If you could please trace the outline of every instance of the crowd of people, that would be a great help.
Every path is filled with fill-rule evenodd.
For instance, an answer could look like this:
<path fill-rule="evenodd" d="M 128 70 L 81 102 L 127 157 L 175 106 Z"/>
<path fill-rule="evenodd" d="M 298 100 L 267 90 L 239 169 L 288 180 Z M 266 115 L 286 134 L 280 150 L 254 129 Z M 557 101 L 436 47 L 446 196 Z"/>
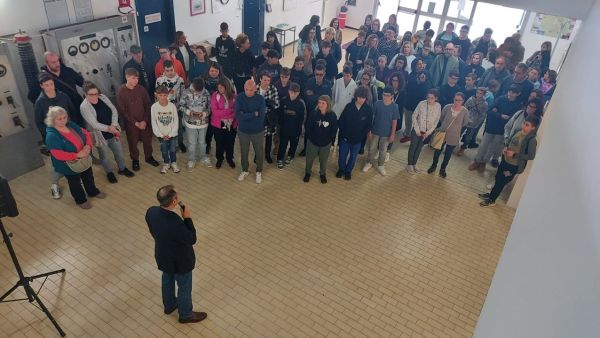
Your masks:
<path fill-rule="evenodd" d="M 399 143 L 409 142 L 407 172 L 417 174 L 420 151 L 427 144 L 435 150 L 433 161 L 426 172 L 432 174 L 439 169 L 439 176 L 445 178 L 452 155 L 462 156 L 468 149 L 478 149 L 469 170 L 483 172 L 488 163 L 497 169 L 496 180 L 490 194 L 481 194 L 481 206 L 492 206 L 503 189 L 536 153 L 535 133 L 557 81 L 557 73 L 550 68 L 551 43 L 547 42 L 524 62 L 524 50 L 518 33 L 506 38 L 499 47 L 492 38 L 493 30 L 487 27 L 482 36 L 470 41 L 468 25 L 461 26 L 458 35 L 452 22 L 437 37 L 427 21 L 419 32 L 399 34 L 395 14 L 381 27 L 381 22 L 368 14 L 355 39 L 342 47 L 342 34 L 336 18 L 323 30 L 319 24 L 320 18 L 315 15 L 299 34 L 297 55 L 289 68 L 280 64 L 282 46 L 273 32 L 268 32 L 257 57 L 252 53 L 248 36 L 243 33 L 234 38 L 230 36 L 228 24 L 223 22 L 211 53 L 202 45 L 189 45 L 184 32 L 177 32 L 173 45 L 159 47 L 160 60 L 154 65 L 147 63 L 139 46 L 130 47 L 132 58 L 123 68 L 123 85 L 118 89 L 114 105 L 97 87 L 63 64 L 56 53 L 47 52 L 39 77 L 39 90 L 30 92 L 29 98 L 34 101 L 36 122 L 53 163 L 51 191 L 54 198 L 61 198 L 59 179 L 65 175 L 75 202 L 84 209 L 92 207 L 87 197 L 104 198 L 94 183 L 92 149 L 96 148 L 109 183 L 118 183 L 117 176 L 132 177 L 141 169 L 137 143 L 142 142 L 145 162 L 160 169 L 161 174 L 181 172 L 177 160 L 177 152 L 186 154 L 185 170 L 192 171 L 198 164 L 209 168 L 236 167 L 233 147 L 238 139 L 242 166 L 237 180 L 244 181 L 250 174 L 250 144 L 254 149 L 255 182 L 261 184 L 264 161 L 282 170 L 298 156 L 306 156 L 304 182 L 310 182 L 314 160 L 318 157 L 320 183 L 327 183 L 327 165 L 332 149 L 339 147 L 337 178 L 350 180 L 359 156 L 367 152 L 362 171 L 367 173 L 373 166 L 380 175 L 386 175 L 385 164 L 390 158 L 389 150 L 399 134 Z M 126 135 L 132 171 L 126 165 L 120 140 L 123 130 Z M 163 165 L 153 157 L 152 138 L 159 139 Z M 346 49 L 342 71 L 337 67 L 343 57 L 342 49 Z M 297 149 L 303 134 L 304 143 L 299 154 Z M 482 143 L 477 143 L 481 127 L 483 131 Z M 109 149 L 116 163 L 117 171 L 109 157 Z M 76 87 L 81 87 L 85 96 L 79 95 Z"/>

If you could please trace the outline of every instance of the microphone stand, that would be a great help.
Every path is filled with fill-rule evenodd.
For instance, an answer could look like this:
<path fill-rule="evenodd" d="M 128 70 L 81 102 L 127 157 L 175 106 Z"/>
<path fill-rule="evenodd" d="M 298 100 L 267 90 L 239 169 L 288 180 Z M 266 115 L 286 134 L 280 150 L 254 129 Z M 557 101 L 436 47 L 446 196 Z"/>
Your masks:
<path fill-rule="evenodd" d="M 31 303 L 36 302 L 41 310 L 45 313 L 48 318 L 62 337 L 66 335 L 39 297 L 37 292 L 33 290 L 30 284 L 33 280 L 40 278 L 45 278 L 40 289 L 40 291 L 48 277 L 48 276 L 61 273 L 65 273 L 65 268 L 58 270 L 32 276 L 24 276 L 23 272 L 11 243 L 10 238 L 12 234 L 7 233 L 0 218 L 0 230 L 2 234 L 3 240 L 7 247 L 13 263 L 18 275 L 19 279 L 13 287 L 0 297 L 0 303 L 27 300 Z M 5 300 L 9 295 L 22 286 L 24 289 L 28 298 L 24 298 L 9 300 Z"/>

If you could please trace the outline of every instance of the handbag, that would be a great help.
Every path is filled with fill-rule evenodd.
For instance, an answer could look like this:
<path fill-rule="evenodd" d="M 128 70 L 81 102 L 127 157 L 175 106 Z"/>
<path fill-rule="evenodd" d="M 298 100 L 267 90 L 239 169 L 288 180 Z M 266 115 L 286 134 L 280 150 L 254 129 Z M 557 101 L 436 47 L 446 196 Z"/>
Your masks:
<path fill-rule="evenodd" d="M 446 131 L 442 131 L 438 128 L 433 134 L 431 140 L 429 144 L 432 148 L 437 150 L 441 150 L 445 141 L 446 133 Z M 457 114 L 446 128 L 446 130 L 451 126 L 458 116 Z"/>
<path fill-rule="evenodd" d="M 77 160 L 66 161 L 66 163 L 70 170 L 71 170 L 76 173 L 81 173 L 85 171 L 91 167 L 92 165 L 92 159 L 90 155 L 87 156 L 82 158 L 75 159 Z"/>
<path fill-rule="evenodd" d="M 70 168 L 69 169 L 76 173 L 81 173 L 85 171 L 90 168 L 91 168 L 92 164 L 92 159 L 90 155 L 81 158 L 75 159 L 77 160 L 66 161 L 66 165 Z M 71 129 L 75 136 L 78 138 L 82 145 L 86 145 L 85 144 L 82 139 L 78 132 L 72 129 Z"/>

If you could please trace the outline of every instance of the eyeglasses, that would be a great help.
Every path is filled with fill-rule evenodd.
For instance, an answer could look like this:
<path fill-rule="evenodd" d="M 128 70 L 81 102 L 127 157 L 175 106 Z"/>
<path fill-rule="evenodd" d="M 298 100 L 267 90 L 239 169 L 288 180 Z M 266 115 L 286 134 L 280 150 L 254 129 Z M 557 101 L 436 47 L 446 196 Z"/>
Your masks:
<path fill-rule="evenodd" d="M 368 81 L 370 81 L 372 79 L 363 77 L 362 76 L 361 80 Z"/>

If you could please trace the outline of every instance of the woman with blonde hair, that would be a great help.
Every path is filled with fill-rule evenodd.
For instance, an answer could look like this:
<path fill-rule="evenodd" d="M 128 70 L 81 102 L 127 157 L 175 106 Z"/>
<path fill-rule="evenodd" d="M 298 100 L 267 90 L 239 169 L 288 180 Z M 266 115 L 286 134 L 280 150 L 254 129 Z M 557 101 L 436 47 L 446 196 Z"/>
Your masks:
<path fill-rule="evenodd" d="M 46 133 L 46 144 L 51 156 L 51 160 L 55 171 L 64 175 L 68 181 L 70 192 L 78 206 L 84 209 L 89 209 L 92 207 L 86 196 L 103 199 L 107 195 L 99 191 L 95 184 L 92 170 L 90 153 L 92 148 L 92 138 L 87 130 L 70 121 L 65 108 L 54 106 L 49 108 L 45 122 L 47 126 Z"/>
<path fill-rule="evenodd" d="M 331 145 L 337 132 L 337 117 L 332 110 L 332 104 L 331 99 L 328 95 L 323 95 L 318 98 L 317 107 L 313 113 L 309 115 L 306 126 L 306 132 L 308 139 L 307 143 L 306 160 L 305 175 L 303 181 L 309 182 L 312 171 L 313 162 L 317 156 L 319 157 L 320 171 L 320 180 L 322 184 L 327 183 L 326 175 L 326 171 Z"/>

